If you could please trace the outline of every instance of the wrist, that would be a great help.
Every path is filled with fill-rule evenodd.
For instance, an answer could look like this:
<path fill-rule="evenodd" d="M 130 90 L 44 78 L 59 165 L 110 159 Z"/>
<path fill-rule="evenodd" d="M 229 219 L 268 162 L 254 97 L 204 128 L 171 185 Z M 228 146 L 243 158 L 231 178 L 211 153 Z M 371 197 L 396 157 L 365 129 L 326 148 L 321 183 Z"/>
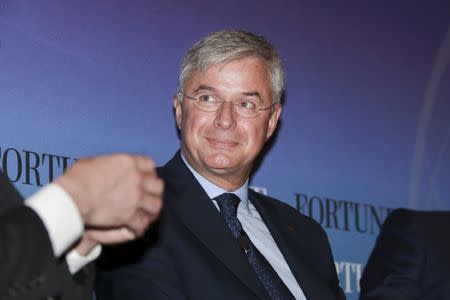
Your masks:
<path fill-rule="evenodd" d="M 53 182 L 56 184 L 69 194 L 73 202 L 76 206 L 81 217 L 83 221 L 85 224 L 88 217 L 88 216 L 90 208 L 89 207 L 89 203 L 88 201 L 84 201 L 85 197 L 81 195 L 79 187 L 76 186 L 71 180 L 66 177 L 68 176 L 62 176 L 58 178 Z"/>
<path fill-rule="evenodd" d="M 82 237 L 78 243 L 75 248 L 76 252 L 81 256 L 87 256 L 99 243 L 91 239 L 87 233 L 85 232 Z"/>

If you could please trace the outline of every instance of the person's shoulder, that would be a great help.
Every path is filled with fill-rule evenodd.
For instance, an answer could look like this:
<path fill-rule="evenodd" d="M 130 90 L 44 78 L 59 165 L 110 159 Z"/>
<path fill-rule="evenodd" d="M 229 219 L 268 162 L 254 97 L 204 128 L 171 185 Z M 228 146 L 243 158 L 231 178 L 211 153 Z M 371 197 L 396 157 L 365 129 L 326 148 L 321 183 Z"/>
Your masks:
<path fill-rule="evenodd" d="M 185 175 L 190 173 L 189 169 L 187 167 L 183 161 L 181 156 L 181 152 L 179 149 L 171 158 L 162 165 L 159 165 L 156 169 L 157 174 L 163 179 L 169 181 L 178 181 L 173 177 L 185 176 Z"/>
<path fill-rule="evenodd" d="M 394 209 L 388 216 L 382 226 L 381 233 L 383 234 L 390 233 L 394 233 L 399 236 L 422 236 L 427 239 L 430 232 L 432 232 L 438 228 L 441 230 L 448 230 L 450 227 L 450 211 L 425 211 L 406 209 Z"/>
<path fill-rule="evenodd" d="M 450 222 L 450 211 L 428 211 L 407 209 L 403 208 L 399 208 L 392 211 L 388 216 L 385 223 L 399 223 L 416 224 L 434 222 Z"/>
<path fill-rule="evenodd" d="M 397 208 L 390 212 L 387 217 L 385 221 L 385 225 L 386 224 L 390 222 L 397 222 L 401 221 L 404 222 L 412 218 L 416 218 L 417 211 L 416 211 L 409 209 L 401 208 Z"/>
<path fill-rule="evenodd" d="M 261 201 L 268 203 L 271 205 L 285 217 L 288 218 L 292 218 L 304 224 L 303 226 L 310 226 L 319 230 L 324 231 L 322 227 L 317 221 L 310 217 L 303 214 L 299 211 L 290 205 L 280 200 L 270 196 L 259 193 L 250 189 L 250 193 Z"/>

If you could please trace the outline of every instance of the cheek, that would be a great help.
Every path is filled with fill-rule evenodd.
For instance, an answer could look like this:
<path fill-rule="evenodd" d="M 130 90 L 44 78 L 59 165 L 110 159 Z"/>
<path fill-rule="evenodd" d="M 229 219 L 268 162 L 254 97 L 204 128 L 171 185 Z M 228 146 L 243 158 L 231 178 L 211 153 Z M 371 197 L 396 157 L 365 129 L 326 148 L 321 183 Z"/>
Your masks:
<path fill-rule="evenodd" d="M 206 122 L 204 116 L 196 114 L 195 112 L 189 111 L 185 111 L 183 116 L 182 125 L 183 131 L 182 129 L 182 134 L 185 140 L 193 140 L 193 141 L 197 140 L 199 136 L 200 136 Z"/>
<path fill-rule="evenodd" d="M 242 136 L 244 136 L 247 142 L 247 148 L 248 146 L 250 151 L 259 151 L 259 150 L 265 142 L 266 139 L 267 127 L 264 123 L 259 124 L 251 123 L 242 128 Z"/>

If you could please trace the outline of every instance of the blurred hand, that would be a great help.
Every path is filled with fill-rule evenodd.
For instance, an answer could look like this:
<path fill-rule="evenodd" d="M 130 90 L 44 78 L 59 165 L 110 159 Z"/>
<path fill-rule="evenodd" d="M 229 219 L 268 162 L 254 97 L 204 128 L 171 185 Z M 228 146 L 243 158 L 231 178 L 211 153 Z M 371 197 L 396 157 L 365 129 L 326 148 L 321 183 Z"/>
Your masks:
<path fill-rule="evenodd" d="M 97 244 L 108 245 L 118 244 L 134 240 L 137 236 L 125 226 L 120 228 L 104 229 L 99 229 L 87 228 L 75 248 L 79 255 L 84 256 L 88 255 L 94 248 Z"/>
<path fill-rule="evenodd" d="M 81 159 L 68 169 L 64 175 L 54 181 L 70 194 L 77 206 L 87 229 L 82 239 L 94 240 L 98 242 L 109 243 L 123 242 L 142 235 L 150 224 L 157 219 L 162 206 L 163 181 L 157 177 L 154 163 L 151 159 L 141 156 L 135 156 L 122 154 L 103 156 Z"/>

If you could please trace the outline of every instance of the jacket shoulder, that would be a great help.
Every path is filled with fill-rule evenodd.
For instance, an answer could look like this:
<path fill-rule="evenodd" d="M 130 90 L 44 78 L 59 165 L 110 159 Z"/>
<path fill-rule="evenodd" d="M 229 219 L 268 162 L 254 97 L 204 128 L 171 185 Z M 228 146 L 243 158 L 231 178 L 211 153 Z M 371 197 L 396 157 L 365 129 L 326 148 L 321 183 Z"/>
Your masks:
<path fill-rule="evenodd" d="M 290 205 L 276 198 L 259 193 L 250 189 L 249 192 L 249 196 L 258 199 L 258 201 L 264 202 L 267 204 L 271 205 L 283 215 L 283 216 L 290 217 L 303 224 L 303 226 L 309 226 L 320 231 L 322 231 L 325 235 L 325 231 L 322 227 L 317 221 L 310 217 L 303 214 L 296 209 Z"/>

